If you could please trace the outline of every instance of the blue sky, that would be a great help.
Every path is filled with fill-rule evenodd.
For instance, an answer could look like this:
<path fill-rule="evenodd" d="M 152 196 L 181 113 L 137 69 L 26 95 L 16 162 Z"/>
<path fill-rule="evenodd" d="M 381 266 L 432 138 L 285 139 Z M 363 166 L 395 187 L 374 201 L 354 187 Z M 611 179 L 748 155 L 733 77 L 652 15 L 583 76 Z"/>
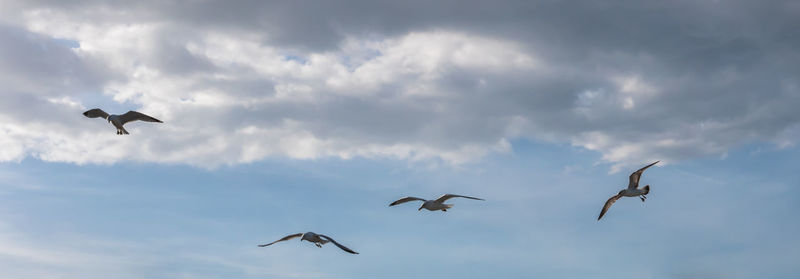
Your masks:
<path fill-rule="evenodd" d="M 263 1 L 35 1 L 0 1 L 0 130 L 0 278 L 414 278 L 423 275 L 451 278 L 797 278 L 800 271 L 797 174 L 800 137 L 800 37 L 792 36 L 800 25 L 798 1 L 538 1 L 418 0 Z M 645 172 L 641 182 L 652 186 L 647 203 L 628 198 L 617 201 L 602 221 L 595 220 L 605 200 L 626 186 L 630 172 L 657 160 L 662 162 Z M 81 115 L 94 107 L 117 115 L 133 109 L 165 121 L 161 123 L 127 123 L 128 136 L 117 136 L 108 123 Z M 417 203 L 388 207 L 389 202 L 407 195 L 433 199 L 446 192 L 486 198 L 486 202 L 456 198 L 449 212 L 417 211 Z M 352 256 L 328 244 L 323 250 L 295 240 L 260 249 L 256 245 L 306 230 L 326 234 L 362 254 Z"/>
<path fill-rule="evenodd" d="M 497 155 L 460 168 L 426 168 L 392 160 L 332 159 L 305 161 L 279 159 L 212 170 L 184 166 L 125 163 L 103 166 L 48 163 L 33 159 L 2 165 L 2 232 L 4 273 L 33 278 L 61 273 L 67 277 L 162 278 L 295 278 L 406 278 L 421 275 L 470 278 L 493 276 L 508 278 L 550 277 L 641 278 L 792 278 L 797 272 L 800 224 L 793 214 L 798 210 L 797 173 L 792 171 L 797 148 L 779 150 L 761 145 L 738 148 L 725 158 L 705 158 L 648 170 L 641 181 L 654 187 L 646 204 L 636 199 L 621 199 L 601 222 L 594 220 L 604 200 L 626 185 L 627 173 L 608 174 L 608 165 L 596 164 L 599 154 L 570 146 L 516 141 L 513 154 Z M 388 208 L 388 202 L 407 194 L 429 197 L 449 192 L 485 197 L 488 201 L 454 200 L 455 208 L 447 213 L 418 211 L 415 204 Z M 254 247 L 291 233 L 307 231 L 324 232 L 362 254 L 351 256 L 329 245 L 322 249 L 294 240 L 266 248 Z"/>

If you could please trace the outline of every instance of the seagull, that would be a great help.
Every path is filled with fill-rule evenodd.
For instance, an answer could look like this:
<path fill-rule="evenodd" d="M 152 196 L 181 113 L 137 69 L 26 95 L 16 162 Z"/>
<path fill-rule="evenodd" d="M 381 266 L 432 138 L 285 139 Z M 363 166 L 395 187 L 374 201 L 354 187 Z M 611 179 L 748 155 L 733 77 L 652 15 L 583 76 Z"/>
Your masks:
<path fill-rule="evenodd" d="M 124 129 L 123 125 L 129 122 L 139 120 L 149 122 L 153 122 L 164 123 L 157 119 L 139 112 L 133 111 L 128 111 L 127 113 L 120 115 L 110 115 L 99 108 L 95 108 L 87 111 L 82 114 L 89 118 L 96 118 L 100 117 L 106 120 L 117 128 L 117 135 L 130 134 Z"/>
<path fill-rule="evenodd" d="M 354 254 L 360 254 L 338 243 L 330 237 L 324 235 L 311 232 L 307 232 L 305 233 L 300 233 L 289 235 L 273 242 L 266 244 L 258 245 L 258 247 L 266 247 L 278 242 L 289 240 L 294 238 L 301 237 L 301 241 L 305 240 L 314 243 L 317 247 L 321 248 L 325 243 L 331 242 L 338 247 L 343 250 L 349 253 Z"/>
<path fill-rule="evenodd" d="M 643 202 L 646 200 L 646 196 L 649 192 L 650 188 L 648 184 L 642 188 L 638 188 L 639 181 L 642 174 L 646 169 L 661 161 L 657 161 L 632 173 L 629 178 L 629 183 L 628 188 L 620 191 L 617 195 L 613 196 L 607 200 L 598 218 L 598 222 L 601 219 L 613 203 L 614 203 L 620 198 L 624 196 L 629 197 L 634 197 L 638 196 Z"/>
<path fill-rule="evenodd" d="M 405 197 L 395 201 L 388 206 L 393 206 L 399 204 L 417 200 L 424 202 L 418 210 L 420 210 L 424 208 L 430 211 L 440 210 L 445 212 L 454 205 L 450 204 L 444 204 L 445 201 L 451 198 L 458 197 L 471 199 L 476 200 L 485 200 L 480 198 L 451 194 L 445 194 L 435 200 L 427 200 L 415 197 Z"/>

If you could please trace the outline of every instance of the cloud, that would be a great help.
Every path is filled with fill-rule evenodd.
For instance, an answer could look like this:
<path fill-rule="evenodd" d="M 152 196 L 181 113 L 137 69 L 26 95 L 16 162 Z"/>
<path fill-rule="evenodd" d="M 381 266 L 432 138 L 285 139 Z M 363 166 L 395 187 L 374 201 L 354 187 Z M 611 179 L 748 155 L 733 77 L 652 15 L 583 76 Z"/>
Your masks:
<path fill-rule="evenodd" d="M 209 1 L 186 6 L 164 1 L 135 4 L 87 2 L 79 10 L 56 2 L 10 2 L 13 12 L 4 15 L 20 24 L 1 27 L 0 40 L 15 43 L 3 46 L 6 100 L 0 116 L 0 141 L 8 147 L 0 155 L 2 162 L 33 156 L 46 160 L 80 163 L 111 163 L 121 160 L 188 164 L 206 167 L 251 162 L 274 156 L 304 159 L 327 158 L 379 157 L 458 164 L 474 161 L 490 153 L 512 151 L 511 141 L 519 139 L 571 144 L 602 153 L 602 160 L 620 167 L 658 159 L 668 162 L 722 154 L 744 143 L 772 142 L 784 147 L 795 145 L 799 116 L 794 109 L 799 105 L 797 41 L 780 33 L 797 21 L 791 14 L 797 4 L 776 2 L 775 7 L 736 2 L 592 4 L 566 8 L 563 3 L 507 3 L 500 5 L 406 2 L 393 4 L 351 1 L 308 8 L 309 3 L 228 3 L 224 8 Z M 163 125 L 132 123 L 130 137 L 115 137 L 107 124 L 79 116 L 82 109 L 100 106 L 118 110 L 137 109 L 166 121 Z M 74 46 L 56 40 L 76 41 Z"/>

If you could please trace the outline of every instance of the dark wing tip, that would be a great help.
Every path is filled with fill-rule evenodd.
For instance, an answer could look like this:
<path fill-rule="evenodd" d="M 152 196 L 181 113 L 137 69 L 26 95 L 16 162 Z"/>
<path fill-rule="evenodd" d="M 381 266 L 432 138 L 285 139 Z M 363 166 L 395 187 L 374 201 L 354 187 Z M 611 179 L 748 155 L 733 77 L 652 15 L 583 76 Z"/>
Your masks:
<path fill-rule="evenodd" d="M 339 246 L 340 249 L 348 253 L 353 254 L 359 254 L 359 253 L 349 249 L 350 248 L 347 248 L 343 246 Z"/>
<path fill-rule="evenodd" d="M 470 199 L 477 200 L 484 200 L 484 199 L 476 197 L 462 195 L 452 194 L 446 194 L 442 197 L 450 195 L 450 198 L 458 197 Z"/>
<path fill-rule="evenodd" d="M 604 207 L 597 219 L 597 221 L 600 221 L 603 216 L 604 216 L 607 211 L 607 208 Z"/>
<path fill-rule="evenodd" d="M 144 114 L 139 113 L 144 116 L 150 120 L 151 120 L 151 122 L 163 123 L 164 122 L 154 117 Z"/>
<path fill-rule="evenodd" d="M 597 220 L 599 221 L 609 209 L 613 203 L 615 203 L 617 199 L 618 199 L 621 197 L 618 193 L 618 195 L 613 196 L 606 201 Z"/>
<path fill-rule="evenodd" d="M 393 206 L 400 204 L 402 200 L 406 199 L 407 198 L 409 197 L 404 197 L 402 198 L 397 200 L 392 202 L 392 203 L 389 204 L 390 207 Z"/>
<path fill-rule="evenodd" d="M 337 246 L 344 251 L 349 253 L 352 254 L 359 254 L 359 253 L 348 248 L 340 244 L 337 245 Z"/>
<path fill-rule="evenodd" d="M 339 246 L 340 248 L 345 251 L 352 254 L 359 254 L 359 253 L 352 250 L 344 246 L 340 245 Z"/>
<path fill-rule="evenodd" d="M 321 234 L 319 234 L 319 236 L 326 239 L 331 242 L 339 248 L 344 251 L 353 254 L 359 254 L 359 253 L 354 251 L 347 247 L 335 241 L 335 240 L 328 236 Z"/>
<path fill-rule="evenodd" d="M 149 115 L 136 111 L 131 110 L 124 114 L 125 115 L 133 115 L 134 119 L 133 119 L 129 121 L 139 120 L 148 122 L 152 122 L 163 123 L 163 121 Z"/>

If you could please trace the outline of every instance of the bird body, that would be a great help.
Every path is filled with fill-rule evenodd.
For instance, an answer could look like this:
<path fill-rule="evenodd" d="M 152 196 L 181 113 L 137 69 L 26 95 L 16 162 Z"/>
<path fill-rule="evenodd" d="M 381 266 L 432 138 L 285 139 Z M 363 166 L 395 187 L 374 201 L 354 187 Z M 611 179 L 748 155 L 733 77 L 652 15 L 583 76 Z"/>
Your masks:
<path fill-rule="evenodd" d="M 429 200 L 424 202 L 419 210 L 423 209 L 422 208 L 426 209 L 430 211 L 435 211 L 440 210 L 445 211 L 448 209 L 453 207 L 453 204 L 449 204 L 439 203 L 438 202 Z"/>
<path fill-rule="evenodd" d="M 632 197 L 643 196 L 649 193 L 649 185 L 644 186 L 646 187 L 641 188 L 629 189 L 625 189 L 619 192 L 620 195 L 627 197 Z"/>
<path fill-rule="evenodd" d="M 340 244 L 331 238 L 327 236 L 321 234 L 317 234 L 313 232 L 307 232 L 305 233 L 300 233 L 289 235 L 273 242 L 266 244 L 258 245 L 258 247 L 266 247 L 278 242 L 289 240 L 294 238 L 301 237 L 300 241 L 308 241 L 315 244 L 315 246 L 321 248 L 321 246 L 330 242 L 346 252 L 353 254 L 360 254 Z"/>
<path fill-rule="evenodd" d="M 650 185 L 647 185 L 641 188 L 637 187 L 642 174 L 646 169 L 654 165 L 660 161 L 656 161 L 632 173 L 629 177 L 629 184 L 627 188 L 619 191 L 617 195 L 613 196 L 606 201 L 597 220 L 599 221 L 605 214 L 608 210 L 619 198 L 624 197 L 639 197 L 643 202 L 647 199 L 646 195 L 650 192 Z"/>
<path fill-rule="evenodd" d="M 319 235 L 312 232 L 308 232 L 303 234 L 300 241 L 308 241 L 314 243 L 316 246 L 321 248 L 321 246 L 329 242 L 329 241 L 326 240 L 320 237 Z"/>
<path fill-rule="evenodd" d="M 119 115 L 110 115 L 107 117 L 107 121 L 117 128 L 117 133 L 120 134 L 130 134 L 124 128 L 123 126 L 124 124 L 120 119 Z"/>
<path fill-rule="evenodd" d="M 450 204 L 444 204 L 445 201 L 451 198 L 458 197 L 471 199 L 478 200 L 484 200 L 482 199 L 473 197 L 451 194 L 445 194 L 435 200 L 427 200 L 415 197 L 405 197 L 395 201 L 388 206 L 392 206 L 412 201 L 422 201 L 422 204 L 418 210 L 425 209 L 431 211 L 435 211 L 440 210 L 445 212 L 454 205 Z"/>
<path fill-rule="evenodd" d="M 129 132 L 124 129 L 123 125 L 129 122 L 140 120 L 140 121 L 151 122 L 164 123 L 157 119 L 139 112 L 133 111 L 128 111 L 127 113 L 120 115 L 109 114 L 98 108 L 97 108 L 86 111 L 82 114 L 89 118 L 103 118 L 113 125 L 117 130 L 117 135 L 129 134 Z"/>

